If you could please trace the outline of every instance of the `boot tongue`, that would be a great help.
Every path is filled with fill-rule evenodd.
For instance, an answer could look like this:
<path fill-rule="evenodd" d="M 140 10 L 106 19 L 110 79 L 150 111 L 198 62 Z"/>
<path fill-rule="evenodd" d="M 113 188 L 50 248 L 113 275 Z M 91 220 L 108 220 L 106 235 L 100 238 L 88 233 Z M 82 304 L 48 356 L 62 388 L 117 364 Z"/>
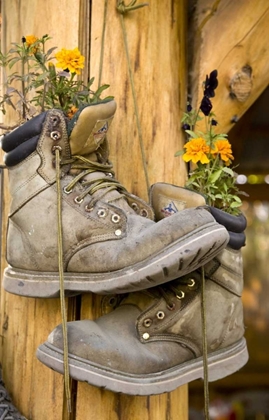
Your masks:
<path fill-rule="evenodd" d="M 83 156 L 93 162 L 98 162 L 98 155 L 105 163 L 108 159 L 108 147 L 106 135 L 115 113 L 116 109 L 116 102 L 112 99 L 111 101 L 94 104 L 84 107 L 81 112 L 77 112 L 70 122 L 68 128 L 71 133 L 69 136 L 70 147 L 72 156 L 77 155 Z M 111 191 L 105 188 L 101 188 L 92 195 L 96 197 L 100 196 L 102 201 L 111 202 L 115 201 L 119 207 L 130 213 L 135 214 L 134 210 L 130 207 L 123 196 L 116 190 Z M 110 179 L 109 174 L 96 170 L 96 171 L 87 175 L 83 179 L 83 181 L 93 181 L 102 179 L 102 178 L 109 182 Z M 72 168 L 70 172 L 75 175 L 80 171 Z"/>
<path fill-rule="evenodd" d="M 71 133 L 69 137 L 71 152 L 72 155 L 80 155 L 84 156 L 89 155 L 96 151 L 104 141 L 106 134 L 114 116 L 116 109 L 116 102 L 112 99 L 111 101 L 89 105 L 84 108 L 73 117 L 69 124 L 69 130 Z"/>

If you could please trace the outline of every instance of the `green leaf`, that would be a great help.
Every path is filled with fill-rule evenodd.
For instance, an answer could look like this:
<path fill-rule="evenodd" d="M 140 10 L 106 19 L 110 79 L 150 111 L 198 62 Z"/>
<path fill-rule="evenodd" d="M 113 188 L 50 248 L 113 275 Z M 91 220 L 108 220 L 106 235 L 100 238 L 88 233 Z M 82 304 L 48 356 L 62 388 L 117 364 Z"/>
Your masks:
<path fill-rule="evenodd" d="M 231 209 L 232 208 L 236 208 L 241 206 L 242 204 L 242 202 L 238 203 L 240 202 L 234 202 L 230 204 Z"/>
<path fill-rule="evenodd" d="M 223 171 L 233 177 L 234 176 L 234 172 L 231 168 L 225 167 L 223 167 Z"/>
<path fill-rule="evenodd" d="M 214 184 L 219 178 L 222 172 L 223 168 L 218 170 L 212 174 L 211 175 L 209 178 L 209 182 Z"/>
<path fill-rule="evenodd" d="M 193 138 L 197 138 L 197 134 L 194 132 L 190 130 L 185 130 L 186 133 L 189 134 L 190 137 Z"/>
<path fill-rule="evenodd" d="M 177 151 L 174 155 L 175 157 L 183 155 L 185 152 L 184 150 L 181 150 Z"/>

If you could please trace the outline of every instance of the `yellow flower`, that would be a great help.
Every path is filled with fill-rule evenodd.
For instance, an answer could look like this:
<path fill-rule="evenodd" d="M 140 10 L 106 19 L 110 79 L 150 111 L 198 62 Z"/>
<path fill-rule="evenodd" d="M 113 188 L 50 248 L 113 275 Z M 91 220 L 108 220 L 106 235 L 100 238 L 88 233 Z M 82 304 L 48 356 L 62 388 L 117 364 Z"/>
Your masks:
<path fill-rule="evenodd" d="M 67 114 L 68 118 L 71 119 L 78 110 L 78 108 L 73 105 L 72 105 Z"/>
<path fill-rule="evenodd" d="M 27 46 L 29 47 L 33 44 L 39 39 L 33 35 L 27 35 L 29 36 L 25 36 Z"/>
<path fill-rule="evenodd" d="M 26 42 L 26 46 L 31 50 L 29 51 L 33 54 L 36 54 L 39 50 L 39 44 L 38 44 L 34 47 L 31 46 L 34 44 L 37 40 L 38 42 L 38 38 L 33 35 L 27 35 L 29 36 L 25 36 Z"/>
<path fill-rule="evenodd" d="M 214 144 L 215 149 L 211 150 L 211 153 L 212 155 L 219 154 L 221 158 L 224 162 L 228 162 L 230 160 L 234 160 L 232 153 L 231 145 L 228 140 L 217 140 Z"/>
<path fill-rule="evenodd" d="M 84 69 L 84 63 L 85 57 L 81 55 L 81 54 L 78 48 L 76 48 L 72 50 L 68 50 L 63 48 L 62 50 L 55 54 L 55 56 L 58 61 L 58 63 L 56 63 L 56 67 L 59 67 L 65 70 L 67 69 L 72 73 L 80 74 L 80 69 Z"/>
<path fill-rule="evenodd" d="M 183 147 L 187 150 L 183 156 L 183 160 L 186 162 L 192 161 L 190 162 L 196 163 L 200 161 L 203 165 L 209 162 L 207 155 L 208 154 L 210 149 L 208 145 L 206 143 L 205 139 L 201 138 L 194 138 L 186 143 Z"/>

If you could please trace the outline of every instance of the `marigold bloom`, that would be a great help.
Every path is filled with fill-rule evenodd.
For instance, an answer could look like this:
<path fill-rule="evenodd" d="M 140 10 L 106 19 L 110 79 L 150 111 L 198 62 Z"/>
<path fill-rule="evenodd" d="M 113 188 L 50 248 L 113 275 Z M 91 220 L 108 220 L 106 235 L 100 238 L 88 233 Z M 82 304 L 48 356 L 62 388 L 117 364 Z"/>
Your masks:
<path fill-rule="evenodd" d="M 207 154 L 209 153 L 210 149 L 208 145 L 206 143 L 205 139 L 201 138 L 196 138 L 192 139 L 183 146 L 186 150 L 185 154 L 183 156 L 183 160 L 186 162 L 192 161 L 190 162 L 196 163 L 200 161 L 203 164 L 209 163 L 209 160 Z"/>
<path fill-rule="evenodd" d="M 39 39 L 33 35 L 27 35 L 29 36 L 25 36 L 27 46 L 29 47 L 33 44 Z"/>
<path fill-rule="evenodd" d="M 56 67 L 59 67 L 63 69 L 63 70 L 67 69 L 72 73 L 80 74 L 80 69 L 84 69 L 84 63 L 85 57 L 81 55 L 81 54 L 78 48 L 76 46 L 76 48 L 72 50 L 68 50 L 63 48 L 62 50 L 55 54 L 55 56 L 58 61 L 56 64 Z"/>
<path fill-rule="evenodd" d="M 78 110 L 78 108 L 76 106 L 72 105 L 67 114 L 68 118 L 71 119 Z"/>
<path fill-rule="evenodd" d="M 224 162 L 228 162 L 230 160 L 234 160 L 232 153 L 231 145 L 228 140 L 218 140 L 214 143 L 214 147 L 215 147 L 211 152 L 212 155 L 219 154 L 221 158 Z"/>

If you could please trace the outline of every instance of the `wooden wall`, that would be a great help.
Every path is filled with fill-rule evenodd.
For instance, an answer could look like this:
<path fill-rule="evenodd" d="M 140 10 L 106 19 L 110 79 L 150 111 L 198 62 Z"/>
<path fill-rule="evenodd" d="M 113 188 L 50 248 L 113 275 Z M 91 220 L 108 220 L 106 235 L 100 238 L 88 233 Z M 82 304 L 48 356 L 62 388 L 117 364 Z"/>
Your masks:
<path fill-rule="evenodd" d="M 131 66 L 134 72 L 134 81 L 145 151 L 149 182 L 164 181 L 183 185 L 186 175 L 185 168 L 179 159 L 174 158 L 174 153 L 183 145 L 180 127 L 180 116 L 186 100 L 186 53 L 185 44 L 186 32 L 185 25 L 186 7 L 183 0 L 166 3 L 158 0 L 143 8 L 132 12 L 124 17 L 128 40 Z M 8 294 L 1 289 L 0 323 L 1 327 L 0 353 L 4 379 L 16 405 L 29 420 L 56 420 L 68 418 L 64 401 L 62 376 L 43 366 L 35 357 L 36 347 L 45 340 L 52 329 L 61 322 L 59 301 L 24 298 Z M 32 0 L 3 0 L 2 4 L 3 26 L 2 49 L 8 49 L 11 42 L 19 42 L 22 36 L 32 34 L 40 37 L 46 33 L 53 37 L 51 44 L 70 49 L 78 45 L 86 57 L 87 66 L 86 73 L 98 81 L 101 39 L 103 31 L 104 1 L 99 0 L 67 2 Z M 108 1 L 102 82 L 110 84 L 109 94 L 114 96 L 118 104 L 118 109 L 108 137 L 111 149 L 111 158 L 119 180 L 132 192 L 147 200 L 147 191 L 128 72 L 119 13 L 116 9 L 116 1 Z M 100 390 L 85 384 L 73 382 L 73 410 L 69 418 L 75 420 L 140 420 L 187 419 L 187 385 L 172 393 L 151 397 L 131 397 Z M 68 299 L 69 319 L 79 316 L 83 319 L 99 316 L 101 296 L 84 295 L 81 299 Z M 4 231 L 6 227 L 9 199 L 7 173 L 5 175 Z M 5 231 L 2 243 L 2 269 L 5 264 Z M 5 121 L 10 122 L 15 115 L 10 115 Z"/>

